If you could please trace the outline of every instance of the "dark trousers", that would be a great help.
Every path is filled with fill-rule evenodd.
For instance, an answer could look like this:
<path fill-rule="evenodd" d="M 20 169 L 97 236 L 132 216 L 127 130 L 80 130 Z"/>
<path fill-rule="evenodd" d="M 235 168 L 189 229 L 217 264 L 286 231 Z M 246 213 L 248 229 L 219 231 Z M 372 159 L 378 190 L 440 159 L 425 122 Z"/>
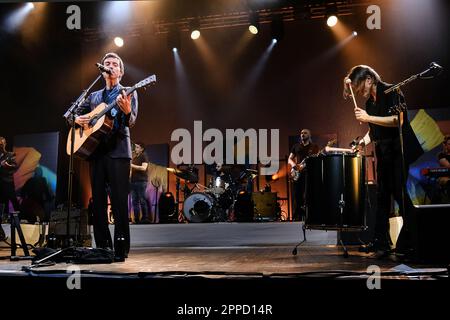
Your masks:
<path fill-rule="evenodd" d="M 392 206 L 392 198 L 396 201 L 403 219 L 403 225 L 399 240 L 398 242 L 409 242 L 409 235 L 410 219 L 413 206 L 412 202 L 406 189 L 406 180 L 403 175 L 402 169 L 402 162 L 399 139 L 389 140 L 376 143 L 377 167 L 377 204 L 375 230 L 375 241 L 382 246 L 386 246 L 390 243 L 389 232 L 389 217 Z M 403 208 L 402 201 L 402 183 L 405 187 L 404 198 L 405 208 Z M 407 174 L 409 169 L 407 164 L 404 172 Z"/>
<path fill-rule="evenodd" d="M 305 219 L 305 208 L 304 210 L 305 202 L 306 180 L 306 175 L 303 171 L 303 173 L 301 173 L 299 178 L 297 181 L 293 182 L 293 206 L 292 204 L 293 212 L 293 220 L 300 221 L 300 220 L 304 221 Z"/>
<path fill-rule="evenodd" d="M 2 214 L 5 213 L 9 213 L 9 202 L 10 200 L 12 204 L 15 211 L 19 211 L 20 207 L 16 196 L 14 182 L 2 182 L 4 181 L 0 182 L 0 204 L 4 204 L 4 208 L 3 212 L 0 212 L 0 221 L 1 223 Z"/>
<path fill-rule="evenodd" d="M 93 202 L 92 206 L 93 212 L 93 217 L 94 235 L 97 247 L 102 248 L 112 248 L 112 241 L 108 224 L 107 210 L 108 202 L 107 198 L 109 193 L 114 221 L 115 226 L 114 231 L 114 243 L 116 246 L 116 239 L 122 236 L 125 240 L 125 250 L 128 254 L 130 246 L 130 233 L 128 215 L 128 202 L 129 182 L 130 160 L 121 158 L 115 159 L 105 156 L 101 156 L 91 161 L 90 165 L 92 196 Z"/>
<path fill-rule="evenodd" d="M 130 191 L 132 204 L 134 213 L 135 221 L 136 223 L 140 221 L 140 214 L 142 211 L 142 220 L 148 219 L 148 208 L 146 192 L 147 185 L 147 181 L 135 181 L 130 183 Z"/>

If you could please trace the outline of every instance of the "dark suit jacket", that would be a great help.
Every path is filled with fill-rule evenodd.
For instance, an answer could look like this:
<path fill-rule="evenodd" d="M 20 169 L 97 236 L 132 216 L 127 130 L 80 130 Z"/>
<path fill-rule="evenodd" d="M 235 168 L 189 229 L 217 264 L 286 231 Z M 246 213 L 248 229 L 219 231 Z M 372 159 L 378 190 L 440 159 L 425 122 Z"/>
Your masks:
<path fill-rule="evenodd" d="M 134 124 L 136 120 L 138 111 L 138 102 L 136 90 L 133 94 L 132 99 L 131 113 L 126 116 L 117 105 L 116 109 L 118 111 L 114 118 L 114 127 L 111 134 L 104 139 L 90 158 L 94 158 L 97 156 L 106 154 L 108 156 L 112 158 L 125 158 L 132 159 L 130 133 L 130 129 Z M 100 103 L 104 102 L 103 99 L 104 89 L 91 93 L 83 104 L 77 109 L 76 113 L 80 115 L 88 113 L 97 107 Z M 123 89 L 128 89 L 118 84 L 114 94 L 111 95 L 111 100 L 114 100 Z M 105 116 L 111 116 L 109 113 Z"/>

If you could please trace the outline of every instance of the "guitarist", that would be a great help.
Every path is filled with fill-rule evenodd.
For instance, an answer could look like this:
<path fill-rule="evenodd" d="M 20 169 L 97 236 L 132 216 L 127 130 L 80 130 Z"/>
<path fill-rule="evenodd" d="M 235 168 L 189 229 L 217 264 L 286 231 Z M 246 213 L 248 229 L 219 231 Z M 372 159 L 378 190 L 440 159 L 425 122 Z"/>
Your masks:
<path fill-rule="evenodd" d="M 305 164 L 301 162 L 309 156 L 317 154 L 319 151 L 319 146 L 313 143 L 312 142 L 310 129 L 302 129 L 300 133 L 300 141 L 292 146 L 289 157 L 288 162 L 291 167 L 291 177 L 299 177 L 293 179 L 293 219 L 298 221 L 305 218 L 305 213 L 304 209 L 306 184 L 305 174 L 302 174 Z"/>
<path fill-rule="evenodd" d="M 93 221 L 95 242 L 98 248 L 112 248 L 112 241 L 108 226 L 108 218 L 107 213 L 108 197 L 107 190 L 110 190 L 110 199 L 115 223 L 114 234 L 115 261 L 123 261 L 128 255 L 130 244 L 130 236 L 128 214 L 128 204 L 130 161 L 132 157 L 130 135 L 130 129 L 136 121 L 138 110 L 138 101 L 136 92 L 129 96 L 125 96 L 125 88 L 119 83 L 124 73 L 124 65 L 122 59 L 115 53 L 106 53 L 101 62 L 104 66 L 110 69 L 111 73 L 102 72 L 105 82 L 104 88 L 89 95 L 85 102 L 76 112 L 78 116 L 75 119 L 75 123 L 86 129 L 90 121 L 89 116 L 82 116 L 103 102 L 107 104 L 117 101 L 118 108 L 113 108 L 106 116 L 113 119 L 113 128 L 111 132 L 98 146 L 89 158 L 91 183 L 93 203 Z"/>

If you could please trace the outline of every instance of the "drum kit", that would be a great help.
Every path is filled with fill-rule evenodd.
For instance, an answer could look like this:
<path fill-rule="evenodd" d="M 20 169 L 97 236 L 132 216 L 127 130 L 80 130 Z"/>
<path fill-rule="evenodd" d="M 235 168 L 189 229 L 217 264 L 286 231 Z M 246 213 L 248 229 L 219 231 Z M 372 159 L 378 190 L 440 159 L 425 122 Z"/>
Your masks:
<path fill-rule="evenodd" d="M 247 184 L 252 182 L 257 175 L 257 171 L 252 169 L 243 169 L 238 166 L 226 165 L 218 166 L 214 173 L 215 177 L 210 180 L 207 186 L 199 184 L 198 169 L 191 165 L 187 169 L 167 168 L 168 171 L 174 174 L 177 178 L 177 196 L 176 203 L 179 203 L 180 178 L 186 181 L 182 190 L 184 197 L 182 212 L 185 219 L 189 222 L 222 222 L 229 221 L 234 204 L 240 192 L 247 189 Z M 238 174 L 235 173 L 238 169 Z"/>

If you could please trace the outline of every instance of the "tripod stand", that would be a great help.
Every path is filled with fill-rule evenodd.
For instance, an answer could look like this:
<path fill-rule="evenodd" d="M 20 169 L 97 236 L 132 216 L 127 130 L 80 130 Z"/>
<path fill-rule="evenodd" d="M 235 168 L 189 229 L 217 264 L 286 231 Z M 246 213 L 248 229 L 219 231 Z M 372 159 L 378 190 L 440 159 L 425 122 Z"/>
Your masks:
<path fill-rule="evenodd" d="M 11 254 L 9 258 L 12 261 L 24 260 L 33 258 L 29 253 L 28 246 L 25 240 L 20 223 L 18 212 L 10 212 L 10 226 L 11 230 L 10 234 L 11 238 L 11 242 L 10 244 L 6 242 L 6 237 L 2 241 L 9 245 L 11 249 Z M 16 230 L 18 234 L 20 241 L 20 245 L 24 252 L 24 256 L 17 256 L 16 253 L 18 246 L 16 242 Z M 3 214 L 5 205 L 1 204 L 0 207 L 0 214 L 1 212 L 0 218 Z"/>

